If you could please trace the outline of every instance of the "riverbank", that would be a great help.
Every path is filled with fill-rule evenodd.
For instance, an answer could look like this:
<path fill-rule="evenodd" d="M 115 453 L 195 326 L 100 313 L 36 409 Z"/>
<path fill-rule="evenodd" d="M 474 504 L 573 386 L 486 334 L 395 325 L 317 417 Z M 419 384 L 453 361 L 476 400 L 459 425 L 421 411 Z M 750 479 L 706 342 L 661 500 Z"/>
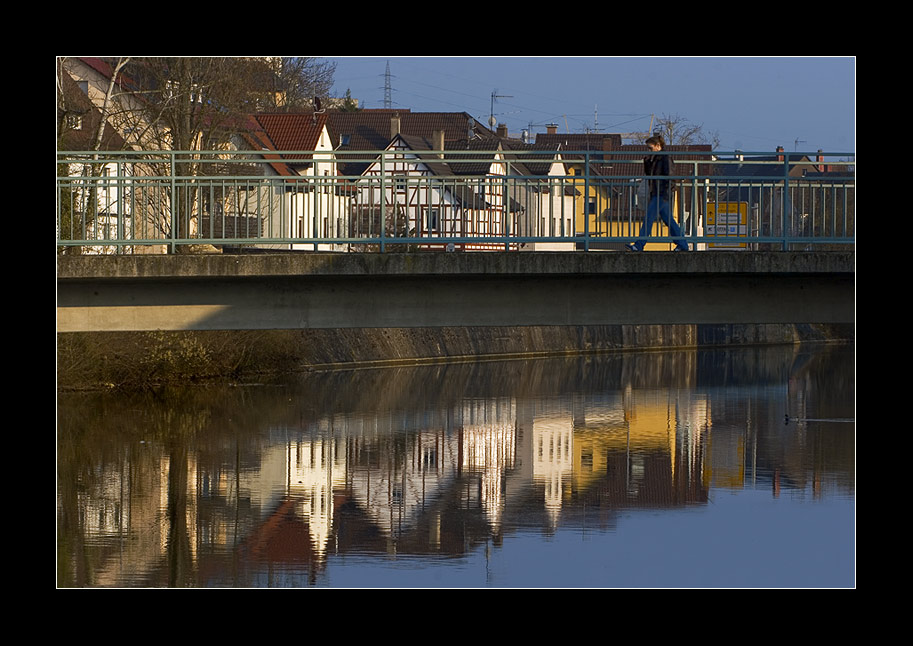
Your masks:
<path fill-rule="evenodd" d="M 149 332 L 62 333 L 57 335 L 57 386 L 58 390 L 141 389 L 165 385 L 240 380 L 312 370 L 326 370 L 368 366 L 407 365 L 453 361 L 470 361 L 632 351 L 770 344 L 839 343 L 854 341 L 854 325 L 767 324 L 763 325 L 646 325 L 339 329 Z"/>

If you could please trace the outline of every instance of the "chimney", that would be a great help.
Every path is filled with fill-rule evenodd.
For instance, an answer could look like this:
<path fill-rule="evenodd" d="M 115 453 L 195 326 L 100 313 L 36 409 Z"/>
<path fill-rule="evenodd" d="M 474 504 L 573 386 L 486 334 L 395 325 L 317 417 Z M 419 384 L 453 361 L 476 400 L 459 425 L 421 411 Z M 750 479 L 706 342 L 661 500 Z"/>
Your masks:
<path fill-rule="evenodd" d="M 444 130 L 433 130 L 432 135 L 432 146 L 433 150 L 440 151 L 439 157 L 441 158 L 445 157 L 442 151 L 444 150 Z"/>
<path fill-rule="evenodd" d="M 506 124 L 500 123 L 497 128 L 497 136 L 500 138 L 508 138 L 508 129 Z"/>
<path fill-rule="evenodd" d="M 776 150 L 777 153 L 783 153 L 784 152 L 784 148 L 782 146 L 778 146 Z M 778 157 L 778 161 L 784 161 L 784 156 L 783 154 L 779 154 Z"/>
<path fill-rule="evenodd" d="M 557 134 L 557 124 L 551 123 L 553 124 L 547 124 L 547 134 L 548 134 L 552 135 Z"/>
<path fill-rule="evenodd" d="M 817 153 L 818 171 L 823 173 L 828 171 L 827 165 L 824 162 L 823 154 L 823 150 L 819 149 Z"/>
<path fill-rule="evenodd" d="M 400 122 L 400 118 L 398 113 L 394 113 L 391 117 L 391 132 L 390 137 L 391 139 L 395 137 L 399 134 L 401 129 Z"/>

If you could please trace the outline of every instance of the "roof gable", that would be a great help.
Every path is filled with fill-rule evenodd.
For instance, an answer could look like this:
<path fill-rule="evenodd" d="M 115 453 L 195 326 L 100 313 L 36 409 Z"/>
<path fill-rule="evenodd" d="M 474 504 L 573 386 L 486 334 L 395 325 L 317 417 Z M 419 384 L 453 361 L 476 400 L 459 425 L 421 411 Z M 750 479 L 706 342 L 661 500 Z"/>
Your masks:
<path fill-rule="evenodd" d="M 327 124 L 326 114 L 316 113 L 262 113 L 253 116 L 254 120 L 271 142 L 274 150 L 283 151 L 314 151 L 319 149 L 320 139 Z M 311 160 L 311 155 L 304 154 L 283 156 L 289 160 Z"/>
<path fill-rule="evenodd" d="M 92 150 L 95 146 L 95 141 L 101 121 L 100 112 L 67 71 L 61 70 L 58 92 L 58 150 Z M 100 146 L 101 150 L 125 150 L 128 144 L 112 125 L 106 124 Z M 71 127 L 67 122 L 68 118 L 72 118 L 79 123 L 79 127 Z"/>

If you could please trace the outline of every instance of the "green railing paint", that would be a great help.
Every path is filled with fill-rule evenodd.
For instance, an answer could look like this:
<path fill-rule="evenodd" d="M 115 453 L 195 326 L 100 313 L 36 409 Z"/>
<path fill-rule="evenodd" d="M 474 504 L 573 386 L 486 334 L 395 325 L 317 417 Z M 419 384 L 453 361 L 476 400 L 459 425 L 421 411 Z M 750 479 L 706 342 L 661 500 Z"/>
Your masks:
<path fill-rule="evenodd" d="M 153 245 L 172 251 L 183 245 L 339 251 L 386 251 L 392 249 L 481 250 L 615 250 L 638 238 L 647 201 L 641 151 L 473 151 L 387 150 L 381 151 L 239 151 L 57 152 L 57 247 L 82 247 L 96 253 L 131 253 Z M 673 151 L 674 212 L 692 249 L 747 248 L 798 250 L 855 244 L 855 153 L 765 153 Z M 651 236 L 650 243 L 672 244 L 670 236 Z M 722 211 L 728 221 L 725 233 L 719 219 Z"/>

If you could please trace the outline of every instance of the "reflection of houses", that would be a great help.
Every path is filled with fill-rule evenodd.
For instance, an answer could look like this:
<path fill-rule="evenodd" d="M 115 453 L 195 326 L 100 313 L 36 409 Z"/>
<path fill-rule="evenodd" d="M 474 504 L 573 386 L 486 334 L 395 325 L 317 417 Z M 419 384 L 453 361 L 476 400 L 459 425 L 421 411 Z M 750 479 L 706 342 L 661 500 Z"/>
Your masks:
<path fill-rule="evenodd" d="M 421 522 L 429 534 L 427 548 L 440 547 L 442 540 L 440 523 L 441 513 L 447 510 L 446 500 L 455 495 L 464 498 L 462 505 L 483 510 L 489 528 L 498 528 L 503 510 L 502 482 L 505 472 L 513 467 L 515 458 L 515 405 L 509 400 L 469 401 L 439 417 L 417 420 L 414 429 L 402 429 L 405 419 L 398 419 L 399 427 L 394 429 L 398 435 L 404 430 L 413 430 L 407 439 L 385 434 L 376 437 L 377 423 L 359 429 L 353 426 L 348 436 L 348 457 L 346 483 L 348 495 L 389 540 L 395 541 L 414 531 Z M 471 487 L 457 486 L 467 478 L 479 483 Z M 378 460 L 379 455 L 400 457 L 395 460 Z"/>
<path fill-rule="evenodd" d="M 572 416 L 570 410 L 563 417 L 558 411 L 537 415 L 533 422 L 534 436 L 532 454 L 536 467 L 536 481 L 545 485 L 546 505 L 554 523 L 558 513 L 574 500 L 585 499 L 613 507 L 657 507 L 704 501 L 706 494 L 704 455 L 705 429 L 709 420 L 709 411 L 704 398 L 693 398 L 689 392 L 670 398 L 668 392 L 633 390 L 615 399 L 590 403 Z"/>
<path fill-rule="evenodd" d="M 264 456 L 258 476 L 268 478 L 259 485 L 258 491 L 275 493 L 279 499 L 264 501 L 271 513 L 258 526 L 255 532 L 246 538 L 245 547 L 259 557 L 277 562 L 322 562 L 326 555 L 335 511 L 334 492 L 342 487 L 345 475 L 345 456 L 339 444 L 332 437 L 308 438 L 297 436 L 288 439 L 285 445 L 274 445 Z"/>
<path fill-rule="evenodd" d="M 491 401 L 475 400 L 465 401 L 462 408 L 463 423 L 461 431 L 462 463 L 466 473 L 476 474 L 480 478 L 479 495 L 479 504 L 485 512 L 486 519 L 493 535 L 499 532 L 506 502 L 504 494 L 504 482 L 507 473 L 516 466 L 517 431 L 516 424 L 517 411 L 515 402 L 511 399 L 500 399 Z"/>
<path fill-rule="evenodd" d="M 573 474 L 573 441 L 574 433 L 572 415 L 549 414 L 535 417 L 533 421 L 533 480 L 544 487 L 544 502 L 550 523 L 555 526 L 567 493 L 566 487 L 568 478 Z"/>
<path fill-rule="evenodd" d="M 467 398 L 442 406 L 397 407 L 380 413 L 369 407 L 354 413 L 349 409 L 292 427 L 281 425 L 252 439 L 248 448 L 217 440 L 205 448 L 166 450 L 154 445 L 97 470 L 98 480 L 72 492 L 73 503 L 61 505 L 78 513 L 78 530 L 99 549 L 93 583 L 117 585 L 121 576 L 136 576 L 136 568 L 148 569 L 147 582 L 165 574 L 184 577 L 188 583 L 249 582 L 251 577 L 270 577 L 264 584 L 276 584 L 278 577 L 316 577 L 331 556 L 351 550 L 398 553 L 464 554 L 473 544 L 499 538 L 523 521 L 551 529 L 580 512 L 607 515 L 620 508 L 670 507 L 706 500 L 706 412 L 704 401 L 689 390 L 677 392 L 636 389 L 627 393 L 573 401 L 562 397 L 547 401 L 502 396 Z M 231 552 L 241 567 L 226 567 Z"/>

